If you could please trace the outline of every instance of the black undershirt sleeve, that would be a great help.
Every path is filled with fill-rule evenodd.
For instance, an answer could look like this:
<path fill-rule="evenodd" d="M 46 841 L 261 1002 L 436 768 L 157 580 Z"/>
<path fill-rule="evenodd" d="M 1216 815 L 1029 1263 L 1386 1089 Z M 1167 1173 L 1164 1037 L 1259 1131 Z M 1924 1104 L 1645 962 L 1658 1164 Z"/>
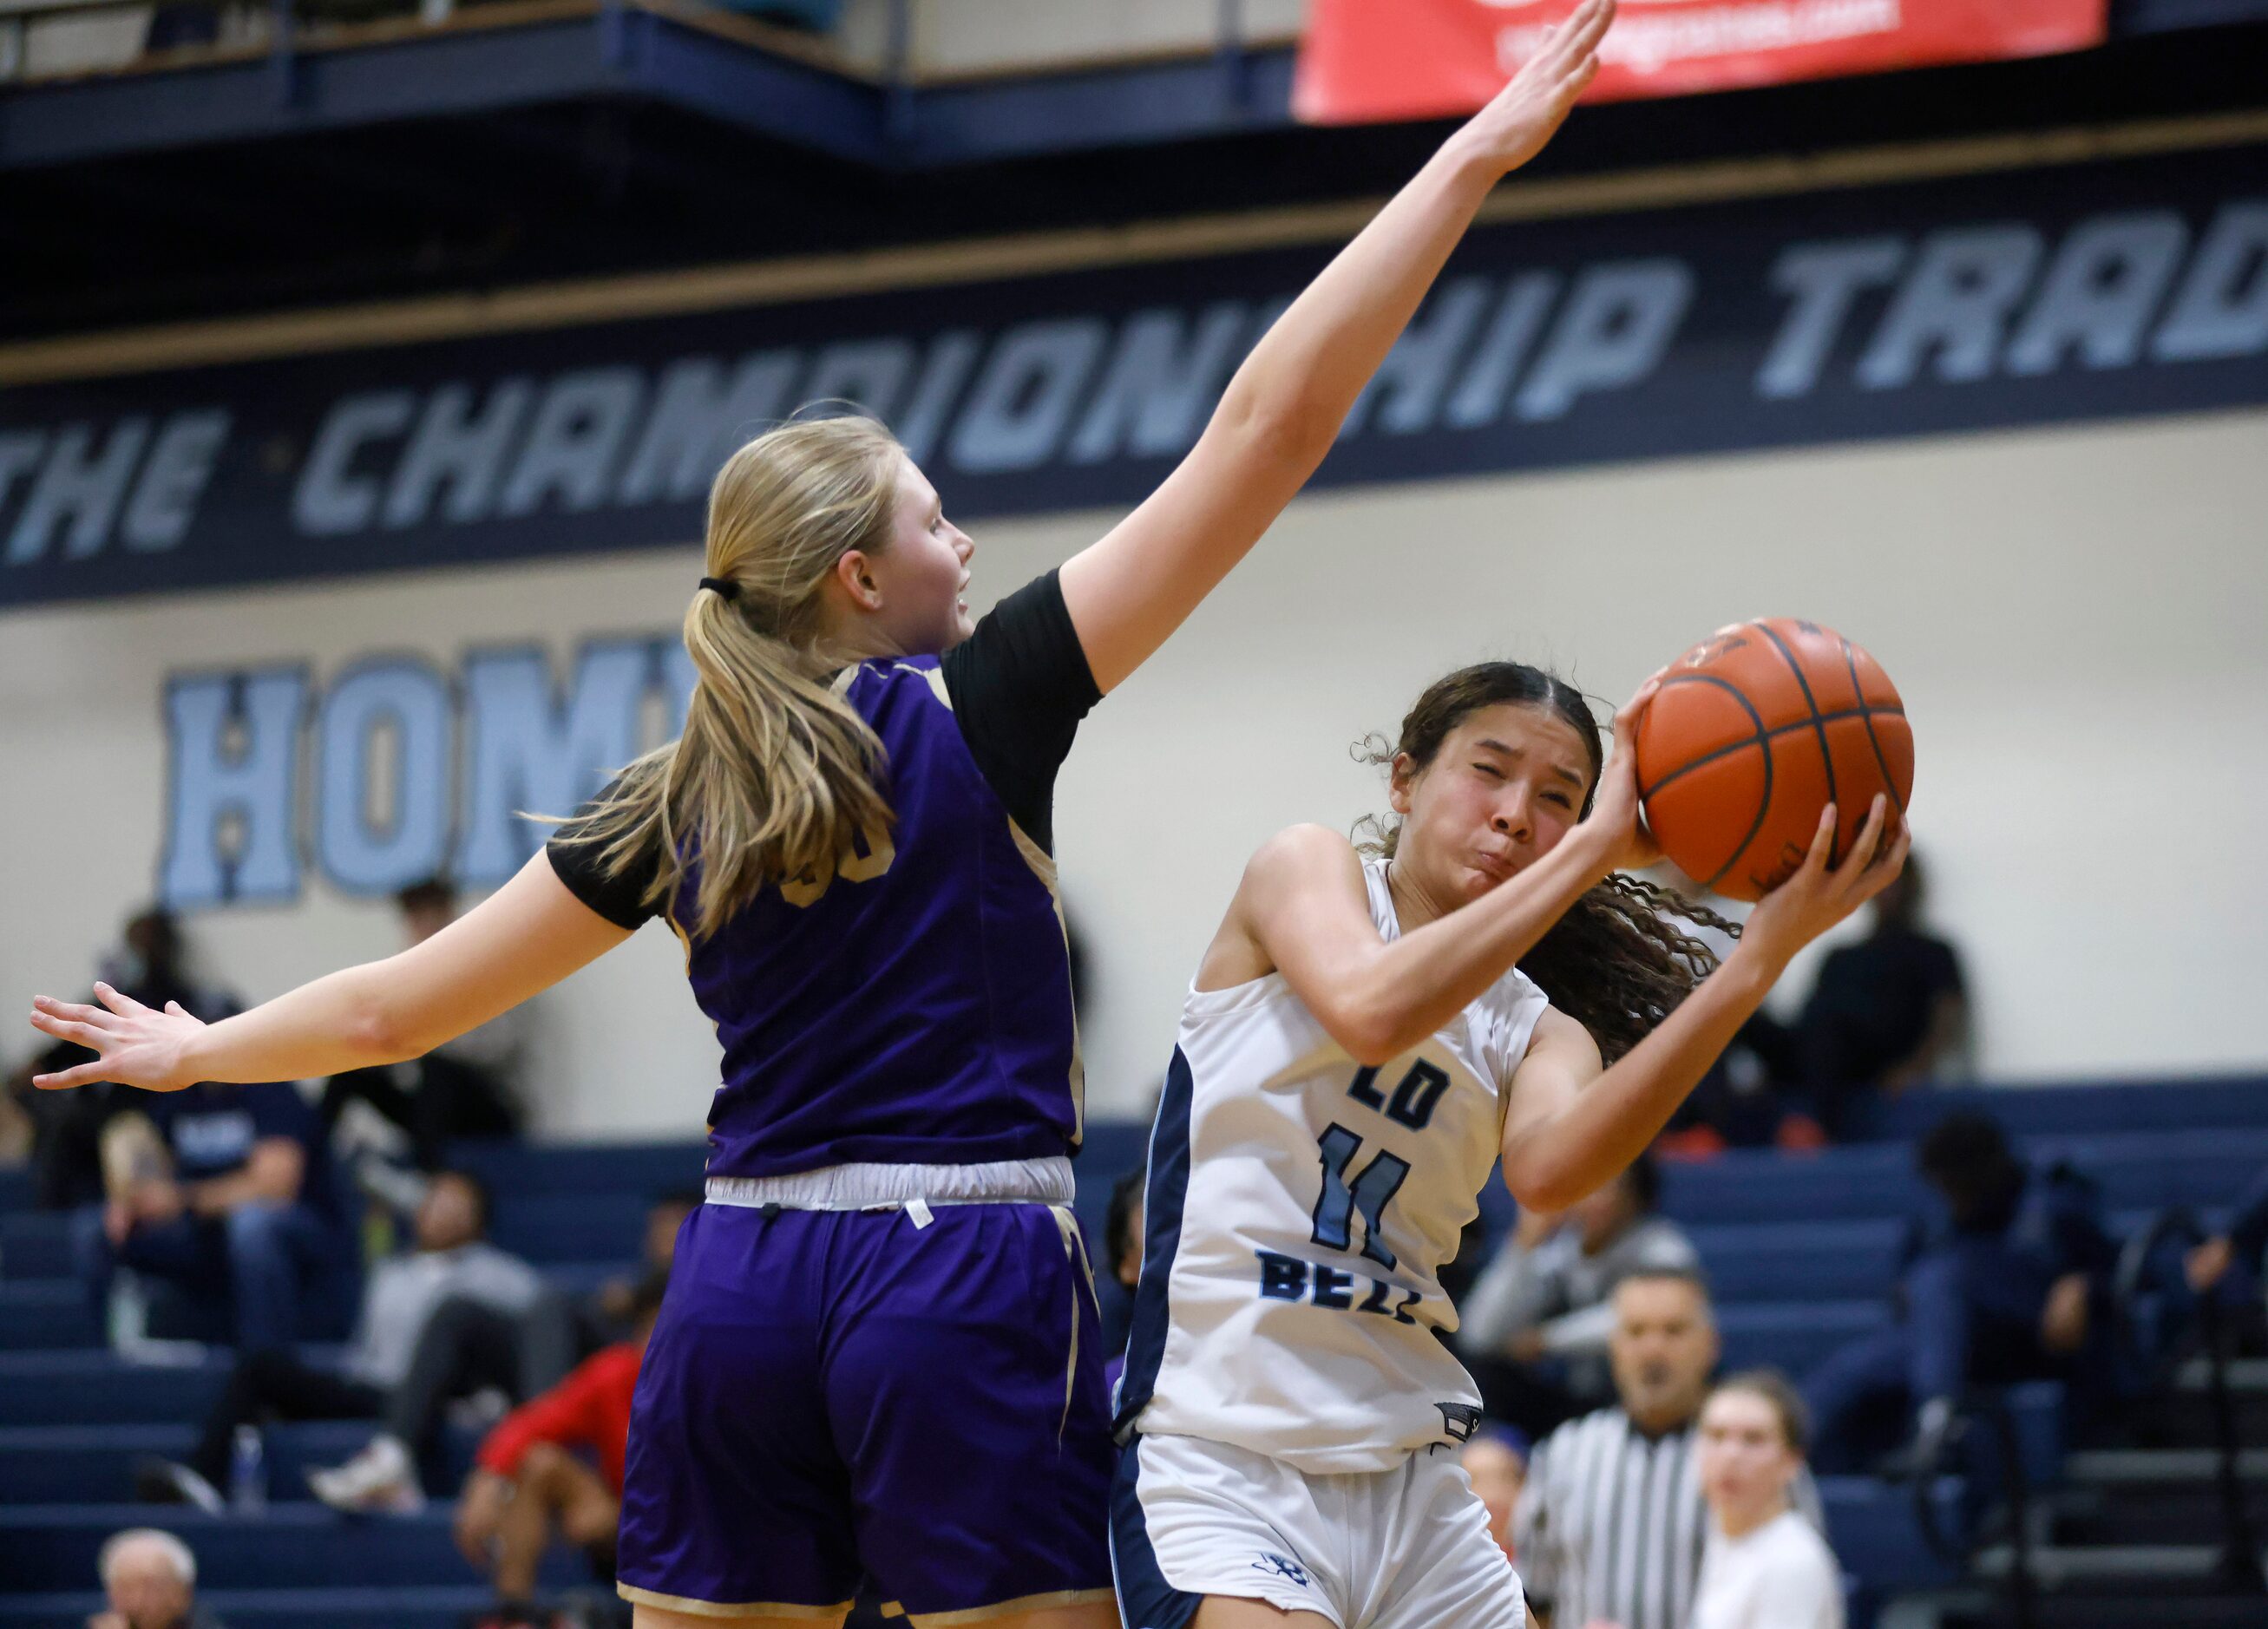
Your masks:
<path fill-rule="evenodd" d="M 1071 745 L 1079 723 L 1101 698 L 1061 591 L 1057 572 L 1051 570 L 1003 599 L 978 622 L 970 637 L 945 654 L 940 664 L 959 728 L 985 779 L 1022 831 L 1044 849 L 1052 853 L 1052 797 L 1056 776 Z"/>
<path fill-rule="evenodd" d="M 1004 599 L 979 622 L 969 638 L 944 655 L 940 664 L 959 728 L 984 777 L 1023 832 L 1051 853 L 1054 780 L 1084 716 L 1101 698 L 1052 570 Z M 553 870 L 577 899 L 609 921 L 632 930 L 661 913 L 644 895 L 652 873 L 651 863 L 608 876 L 598 845 L 575 840 L 595 798 L 559 827 L 545 846 Z"/>
<path fill-rule="evenodd" d="M 556 829 L 546 845 L 546 853 L 557 877 L 576 898 L 598 914 L 619 927 L 633 930 L 661 913 L 659 905 L 644 898 L 655 871 L 652 862 L 629 866 L 617 875 L 608 875 L 601 861 L 602 845 L 575 840 L 578 830 L 597 803 L 615 789 L 611 784 L 599 797 L 586 803 Z"/>

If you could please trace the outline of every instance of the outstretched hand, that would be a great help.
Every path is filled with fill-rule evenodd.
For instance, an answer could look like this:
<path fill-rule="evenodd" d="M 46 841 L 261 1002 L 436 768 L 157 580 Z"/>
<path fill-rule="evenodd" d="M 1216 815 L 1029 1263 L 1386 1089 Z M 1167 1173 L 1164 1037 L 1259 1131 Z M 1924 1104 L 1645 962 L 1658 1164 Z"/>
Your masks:
<path fill-rule="evenodd" d="M 1545 38 L 1543 44 L 1498 95 L 1469 122 L 1466 130 L 1506 172 L 1528 162 L 1549 143 L 1598 70 L 1597 48 L 1616 17 L 1616 0 L 1587 0 Z"/>
<path fill-rule="evenodd" d="M 1744 922 L 1741 946 L 1776 958 L 1782 967 L 1805 945 L 1845 919 L 1889 884 L 1902 870 L 1911 846 L 1911 831 L 1901 819 L 1893 826 L 1887 798 L 1876 795 L 1866 821 L 1840 864 L 1830 868 L 1839 817 L 1834 804 L 1826 806 L 1804 862 L 1793 874 L 1766 894 Z"/>
<path fill-rule="evenodd" d="M 65 1090 L 105 1081 L 159 1091 L 180 1090 L 195 1082 L 184 1066 L 189 1044 L 207 1026 L 176 1002 L 169 1001 L 162 1010 L 152 1009 L 107 984 L 98 981 L 94 989 L 100 1005 L 62 1002 L 48 996 L 34 996 L 31 1024 L 44 1033 L 97 1052 L 98 1059 L 60 1072 L 34 1075 L 32 1084 L 42 1090 Z"/>

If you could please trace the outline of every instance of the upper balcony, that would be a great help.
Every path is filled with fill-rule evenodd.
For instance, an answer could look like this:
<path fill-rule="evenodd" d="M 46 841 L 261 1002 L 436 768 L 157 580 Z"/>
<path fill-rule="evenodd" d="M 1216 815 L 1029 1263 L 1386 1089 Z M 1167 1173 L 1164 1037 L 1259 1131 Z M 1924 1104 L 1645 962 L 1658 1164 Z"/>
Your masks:
<path fill-rule="evenodd" d="M 1340 202 L 1388 191 L 1439 136 L 1425 126 L 1316 131 L 1292 123 L 1288 94 L 1303 0 L 0 0 L 0 338 L 656 268 L 850 251 L 1041 229 L 1094 228 Z M 2111 51 L 1613 106 L 1587 112 L 1536 167 L 1560 176 L 2258 106 L 2268 78 L 2268 0 L 2111 0 Z"/>

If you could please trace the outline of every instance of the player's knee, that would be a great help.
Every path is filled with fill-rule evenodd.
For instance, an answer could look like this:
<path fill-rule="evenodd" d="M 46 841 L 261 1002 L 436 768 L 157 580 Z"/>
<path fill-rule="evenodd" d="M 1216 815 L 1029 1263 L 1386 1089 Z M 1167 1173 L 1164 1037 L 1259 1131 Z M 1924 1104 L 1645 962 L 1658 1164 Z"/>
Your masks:
<path fill-rule="evenodd" d="M 523 1456 L 518 1479 L 523 1488 L 549 1492 L 555 1490 L 574 1462 L 564 1450 L 552 1443 L 540 1442 L 531 1446 Z"/>
<path fill-rule="evenodd" d="M 582 1547 L 612 1544 L 620 1525 L 620 1504 L 611 1496 L 594 1492 L 592 1496 L 578 1501 L 563 1513 L 561 1523 L 563 1532 L 571 1543 Z"/>
<path fill-rule="evenodd" d="M 281 1236 L 289 1220 L 290 1206 L 268 1200 L 250 1200 L 230 1208 L 223 1218 L 225 1233 L 232 1247 L 269 1245 Z"/>

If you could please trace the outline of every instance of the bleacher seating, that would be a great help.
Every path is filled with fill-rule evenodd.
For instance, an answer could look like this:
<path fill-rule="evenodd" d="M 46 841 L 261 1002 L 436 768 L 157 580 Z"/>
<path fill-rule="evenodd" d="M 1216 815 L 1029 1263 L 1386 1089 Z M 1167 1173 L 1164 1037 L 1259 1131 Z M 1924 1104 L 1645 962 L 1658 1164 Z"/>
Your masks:
<path fill-rule="evenodd" d="M 117 1527 L 151 1521 L 181 1532 L 199 1553 L 206 1598 L 235 1625 L 322 1623 L 439 1629 L 482 1603 L 481 1586 L 448 1538 L 445 1504 L 416 1519 L 346 1520 L 308 1500 L 304 1471 L 350 1453 L 367 1428 L 350 1423 L 276 1427 L 267 1437 L 270 1506 L 255 1519 L 129 1505 L 131 1464 L 143 1454 L 180 1455 L 225 1373 L 225 1354 L 166 1366 L 131 1365 L 105 1352 L 71 1279 L 63 1219 L 33 1213 L 21 1174 L 0 1172 L 0 1629 L 80 1624 L 95 1606 L 93 1553 Z M 1904 1220 L 1918 1199 L 1908 1138 L 1968 1094 L 1943 1093 L 1893 1104 L 1885 1141 L 1800 1156 L 1746 1152 L 1665 1170 L 1663 1209 L 1691 1229 L 1717 1293 L 1728 1363 L 1772 1363 L 1798 1374 L 1883 1317 Z M 2268 1082 L 2007 1091 L 1984 1101 L 2020 1132 L 2032 1157 L 2067 1157 L 2101 1181 L 2113 1213 L 2132 1219 L 2161 1204 L 2222 1207 L 2268 1160 Z M 496 1189 L 495 1237 L 580 1288 L 630 1268 L 650 1200 L 698 1181 L 702 1146 L 675 1142 L 542 1148 L 483 1144 L 460 1152 Z M 1922 1542 L 1911 1492 L 1862 1479 L 1829 1479 L 1822 1487 L 1836 1546 L 1869 1613 L 1891 1591 L 1943 1581 L 1947 1566 Z M 1098 1246 L 1110 1181 L 1142 1159 L 1145 1127 L 1099 1122 L 1079 1161 L 1081 1219 Z M 2012 1395 L 2028 1470 L 2036 1483 L 2053 1478 L 2062 1447 L 2054 1387 Z M 562 1549 L 549 1559 L 545 1578 L 556 1587 L 585 1578 L 582 1561 Z M 1509 1225 L 1512 1203 L 1498 1186 L 1484 1200 L 1493 1226 Z M 474 1443 L 460 1431 L 451 1440 L 452 1474 L 460 1474 Z"/>

